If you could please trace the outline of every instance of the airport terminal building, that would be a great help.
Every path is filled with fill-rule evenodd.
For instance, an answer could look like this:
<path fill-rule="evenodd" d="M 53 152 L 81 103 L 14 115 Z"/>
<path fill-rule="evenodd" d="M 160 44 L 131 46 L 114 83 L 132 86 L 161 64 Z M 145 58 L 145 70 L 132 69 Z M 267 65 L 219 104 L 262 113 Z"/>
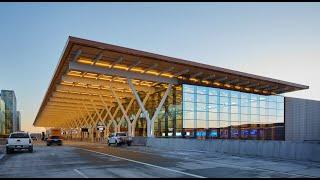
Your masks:
<path fill-rule="evenodd" d="M 73 37 L 69 37 L 56 69 L 34 122 L 34 126 L 45 127 L 60 127 L 77 137 L 95 139 L 93 138 L 106 137 L 109 133 L 126 131 L 133 136 L 210 139 L 279 140 L 315 141 L 320 140 L 320 103 L 316 101 L 286 97 L 280 95 L 289 92 L 308 89 L 308 86 L 217 67 L 194 62 L 98 42 Z"/>

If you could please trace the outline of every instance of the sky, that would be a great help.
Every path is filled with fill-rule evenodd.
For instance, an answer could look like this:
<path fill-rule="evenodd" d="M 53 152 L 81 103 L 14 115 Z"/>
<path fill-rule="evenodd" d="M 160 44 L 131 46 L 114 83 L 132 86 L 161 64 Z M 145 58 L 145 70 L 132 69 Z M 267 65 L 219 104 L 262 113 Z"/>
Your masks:
<path fill-rule="evenodd" d="M 21 112 L 22 130 L 33 132 L 42 132 L 43 128 L 35 128 L 32 124 L 41 104 L 67 40 L 68 36 L 73 36 L 155 53 L 189 60 L 287 81 L 307 85 L 310 89 L 284 94 L 286 96 L 320 100 L 320 86 L 318 78 L 320 77 L 320 3 L 0 3 L 0 89 L 7 89 L 14 90 L 17 98 L 17 107 Z"/>

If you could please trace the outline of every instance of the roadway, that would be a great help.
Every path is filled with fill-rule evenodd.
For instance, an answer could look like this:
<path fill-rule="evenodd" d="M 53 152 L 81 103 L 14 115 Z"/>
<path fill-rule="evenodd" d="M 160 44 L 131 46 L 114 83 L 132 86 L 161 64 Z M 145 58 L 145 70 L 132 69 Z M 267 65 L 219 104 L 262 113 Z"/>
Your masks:
<path fill-rule="evenodd" d="M 251 157 L 242 157 L 220 154 L 187 151 L 170 151 L 138 146 L 108 147 L 104 144 L 77 142 L 72 142 L 68 141 L 62 146 L 47 146 L 41 142 L 35 143 L 33 153 L 21 152 L 6 155 L 0 161 L 0 178 L 7 177 L 11 178 L 28 177 L 32 178 L 47 177 L 85 178 L 102 177 L 114 178 L 121 177 L 140 177 L 144 178 L 151 177 L 173 178 L 218 177 L 315 177 L 320 177 L 320 164 L 309 162 L 285 161 L 277 159 L 270 159 Z"/>

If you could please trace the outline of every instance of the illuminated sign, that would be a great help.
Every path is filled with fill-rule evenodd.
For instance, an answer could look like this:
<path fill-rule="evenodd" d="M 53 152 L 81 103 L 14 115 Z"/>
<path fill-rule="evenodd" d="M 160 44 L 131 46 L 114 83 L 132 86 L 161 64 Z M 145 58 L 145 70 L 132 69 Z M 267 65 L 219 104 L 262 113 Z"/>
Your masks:
<path fill-rule="evenodd" d="M 217 137 L 218 135 L 217 131 L 215 130 L 213 131 L 211 131 L 210 136 L 211 137 Z"/>

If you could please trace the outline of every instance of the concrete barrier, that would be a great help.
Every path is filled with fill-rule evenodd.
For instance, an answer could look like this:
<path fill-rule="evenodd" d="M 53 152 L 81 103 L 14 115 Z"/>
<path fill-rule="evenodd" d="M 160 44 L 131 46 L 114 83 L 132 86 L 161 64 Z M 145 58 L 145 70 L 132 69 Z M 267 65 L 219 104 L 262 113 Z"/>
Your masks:
<path fill-rule="evenodd" d="M 160 148 L 164 149 L 181 150 L 181 151 L 186 150 L 215 152 L 231 154 L 236 155 L 255 156 L 259 157 L 276 158 L 296 160 L 309 161 L 320 162 L 320 142 L 305 142 L 283 141 L 274 141 L 252 140 L 225 140 L 221 139 L 215 140 L 202 140 L 182 138 L 143 138 L 147 140 L 146 141 L 146 146 Z"/>
<path fill-rule="evenodd" d="M 145 137 L 137 136 L 135 137 L 133 137 L 132 141 L 132 145 L 137 146 L 146 146 L 146 138 Z"/>
<path fill-rule="evenodd" d="M 7 138 L 0 138 L 0 145 L 6 145 L 6 142 Z"/>

